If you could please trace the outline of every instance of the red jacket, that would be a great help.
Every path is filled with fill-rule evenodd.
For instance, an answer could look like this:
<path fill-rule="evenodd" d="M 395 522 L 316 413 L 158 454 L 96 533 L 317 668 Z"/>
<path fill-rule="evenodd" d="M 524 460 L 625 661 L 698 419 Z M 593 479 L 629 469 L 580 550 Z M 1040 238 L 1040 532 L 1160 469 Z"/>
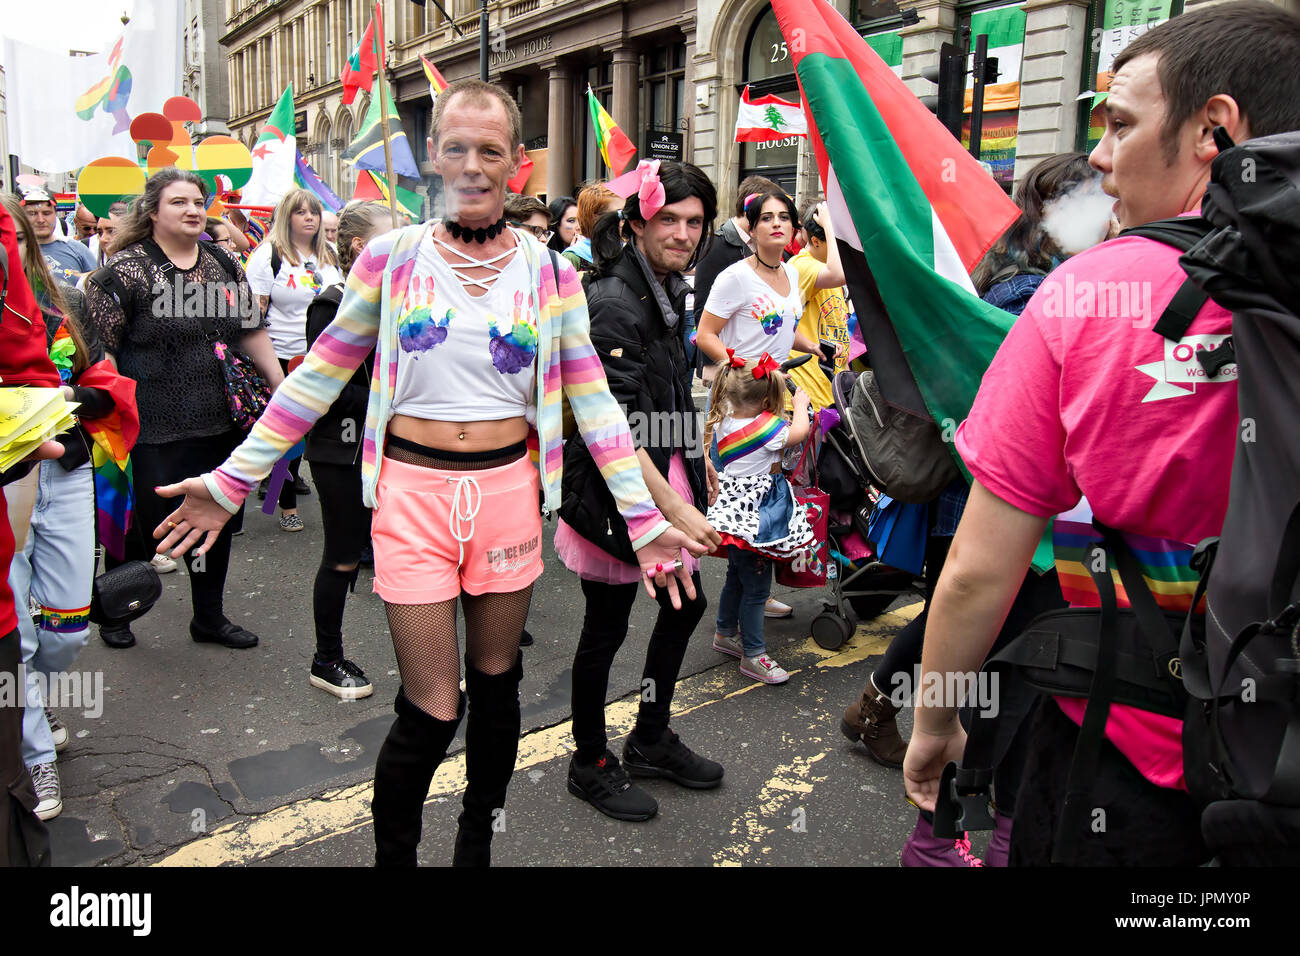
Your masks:
<path fill-rule="evenodd" d="M 48 357 L 45 324 L 23 270 L 16 240 L 15 226 L 6 208 L 0 204 L 0 242 L 8 261 L 8 282 L 0 317 L 0 388 L 24 385 L 56 388 L 60 383 L 58 373 Z M 17 623 L 12 592 L 8 585 L 8 571 L 14 552 L 14 539 L 9 520 L 0 522 L 0 601 L 0 638 L 16 630 Z M 0 485 L 23 474 L 23 466 L 14 466 L 9 473 L 0 475 Z M 2 487 L 0 488 L 0 508 L 5 506 Z M 5 281 L 0 273 L 0 285 Z"/>

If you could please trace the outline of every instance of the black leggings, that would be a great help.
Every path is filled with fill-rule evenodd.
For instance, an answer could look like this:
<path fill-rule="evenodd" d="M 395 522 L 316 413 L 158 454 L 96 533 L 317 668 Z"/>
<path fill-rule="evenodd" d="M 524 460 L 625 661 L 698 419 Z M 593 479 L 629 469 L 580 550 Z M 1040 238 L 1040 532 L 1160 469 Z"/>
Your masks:
<path fill-rule="evenodd" d="M 343 659 L 342 625 L 347 592 L 354 589 L 363 547 L 370 539 L 371 511 L 362 504 L 361 464 L 338 464 L 311 462 L 311 473 L 319 497 L 324 535 L 323 553 L 313 592 L 313 607 L 317 646 L 316 657 L 322 664 Z"/>
<path fill-rule="evenodd" d="M 154 493 L 155 486 L 172 484 L 218 468 L 245 437 L 242 432 L 232 430 L 221 435 L 183 439 L 162 444 L 137 444 L 132 451 L 133 487 L 135 497 L 134 528 L 127 536 L 127 558 L 148 560 L 155 551 L 157 543 L 152 534 L 182 502 L 181 497 L 164 499 Z M 215 543 L 203 557 L 196 558 L 192 549 L 184 555 L 191 591 L 194 619 L 204 627 L 215 629 L 224 624 L 223 597 L 231 549 L 232 521 L 228 521 L 218 535 Z M 106 567 L 111 568 L 121 564 L 105 554 Z"/>
<path fill-rule="evenodd" d="M 608 745 L 604 714 L 610 667 L 627 634 L 630 613 L 641 583 L 611 585 L 585 580 L 581 582 L 586 604 L 583 628 L 572 668 L 573 727 L 578 763 L 592 763 L 601 757 Z M 660 610 L 649 641 L 643 673 L 641 701 L 634 733 L 645 742 L 657 743 L 668 726 L 670 705 L 687 644 L 707 606 L 698 571 L 692 577 L 697 597 L 690 602 L 681 591 L 682 610 L 674 610 L 666 588 L 655 589 Z"/>

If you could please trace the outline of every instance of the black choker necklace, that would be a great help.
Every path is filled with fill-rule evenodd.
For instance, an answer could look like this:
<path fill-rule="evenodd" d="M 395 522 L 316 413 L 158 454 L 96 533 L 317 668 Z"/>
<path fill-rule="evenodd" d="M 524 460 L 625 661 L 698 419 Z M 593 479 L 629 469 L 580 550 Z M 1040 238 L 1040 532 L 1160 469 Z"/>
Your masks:
<path fill-rule="evenodd" d="M 755 251 L 755 258 L 758 263 L 769 270 L 776 271 L 780 270 L 781 264 L 780 260 L 776 265 L 769 265 L 761 259 L 761 258 Z"/>
<path fill-rule="evenodd" d="M 483 244 L 499 235 L 505 228 L 506 224 L 504 217 L 485 228 L 481 227 L 476 229 L 465 227 L 454 221 L 448 220 L 444 223 L 449 233 L 454 239 L 467 242 L 475 242 Z"/>

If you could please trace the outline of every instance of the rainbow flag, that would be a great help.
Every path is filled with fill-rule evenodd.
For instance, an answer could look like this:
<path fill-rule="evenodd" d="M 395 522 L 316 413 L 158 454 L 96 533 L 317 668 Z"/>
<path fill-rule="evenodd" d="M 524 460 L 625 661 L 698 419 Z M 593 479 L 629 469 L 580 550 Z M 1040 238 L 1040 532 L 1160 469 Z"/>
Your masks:
<path fill-rule="evenodd" d="M 632 142 L 598 101 L 590 86 L 588 86 L 587 95 L 590 114 L 594 125 L 598 148 L 606 164 L 615 175 L 622 173 L 636 154 L 636 149 Z"/>
<path fill-rule="evenodd" d="M 81 423 L 93 440 L 92 463 L 99 540 L 107 552 L 119 560 L 125 560 L 125 536 L 130 526 L 134 502 L 132 489 L 133 473 L 129 454 L 139 435 L 139 421 L 135 398 L 135 381 L 120 375 L 106 359 L 84 370 L 78 381 L 80 385 L 105 389 L 114 399 L 114 410 L 99 419 L 86 420 Z"/>
<path fill-rule="evenodd" d="M 448 83 L 439 71 L 428 59 L 421 55 L 420 59 L 424 73 L 428 81 L 431 98 L 435 100 L 446 88 Z"/>
<path fill-rule="evenodd" d="M 306 189 L 315 195 L 328 210 L 337 213 L 342 207 L 344 202 L 328 187 L 305 159 L 300 151 L 296 151 L 295 164 L 295 183 L 300 187 Z"/>
<path fill-rule="evenodd" d="M 770 412 L 764 412 L 748 425 L 721 438 L 718 443 L 719 455 L 724 467 L 729 464 L 742 458 L 760 448 L 772 439 L 789 424 L 783 419 Z"/>

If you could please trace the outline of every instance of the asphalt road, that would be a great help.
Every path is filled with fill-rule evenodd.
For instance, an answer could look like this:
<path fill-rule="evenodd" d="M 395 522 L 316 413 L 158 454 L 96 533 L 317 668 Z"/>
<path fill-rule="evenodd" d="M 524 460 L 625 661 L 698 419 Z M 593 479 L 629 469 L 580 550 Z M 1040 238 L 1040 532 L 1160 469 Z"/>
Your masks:
<path fill-rule="evenodd" d="M 56 865 L 369 865 L 374 855 L 368 803 L 375 758 L 391 720 L 398 676 L 381 604 L 364 571 L 345 617 L 345 649 L 376 684 L 372 698 L 346 703 L 309 686 L 307 677 L 314 646 L 309 595 L 322 544 L 318 497 L 301 501 L 306 532 L 283 534 L 272 517 L 252 512 L 236 542 L 225 598 L 227 615 L 260 635 L 260 647 L 242 652 L 192 642 L 188 635 L 190 609 L 185 569 L 163 577 L 165 594 L 150 614 L 134 625 L 138 646 L 112 651 L 94 635 L 75 668 L 102 675 L 105 702 L 98 718 L 63 710 L 73 743 L 59 758 L 66 808 L 50 825 Z M 903 800 L 900 773 L 874 764 L 839 732 L 840 713 L 858 694 L 876 657 L 915 609 L 916 595 L 905 596 L 833 654 L 809 639 L 809 621 L 821 607 L 822 591 L 773 591 L 797 610 L 791 620 L 768 622 L 768 649 L 794 675 L 787 685 L 772 688 L 741 677 L 735 661 L 711 650 L 712 613 L 726 567 L 722 560 L 706 559 L 702 579 L 711 605 L 688 651 L 674 707 L 673 726 L 691 747 L 723 763 L 727 775 L 717 791 L 693 792 L 659 780 L 645 784 L 661 803 L 659 816 L 645 825 L 613 822 L 566 792 L 570 669 L 584 610 L 577 580 L 553 558 L 546 525 L 548 566 L 536 587 L 529 625 L 537 644 L 526 651 L 522 694 L 524 739 L 494 859 L 504 865 L 569 864 L 605 865 L 854 864 L 893 865 L 916 814 Z M 614 750 L 633 723 L 643 656 L 656 605 L 641 597 L 611 677 L 609 719 Z M 426 811 L 422 863 L 449 863 L 464 776 L 461 740 L 437 775 Z"/>

